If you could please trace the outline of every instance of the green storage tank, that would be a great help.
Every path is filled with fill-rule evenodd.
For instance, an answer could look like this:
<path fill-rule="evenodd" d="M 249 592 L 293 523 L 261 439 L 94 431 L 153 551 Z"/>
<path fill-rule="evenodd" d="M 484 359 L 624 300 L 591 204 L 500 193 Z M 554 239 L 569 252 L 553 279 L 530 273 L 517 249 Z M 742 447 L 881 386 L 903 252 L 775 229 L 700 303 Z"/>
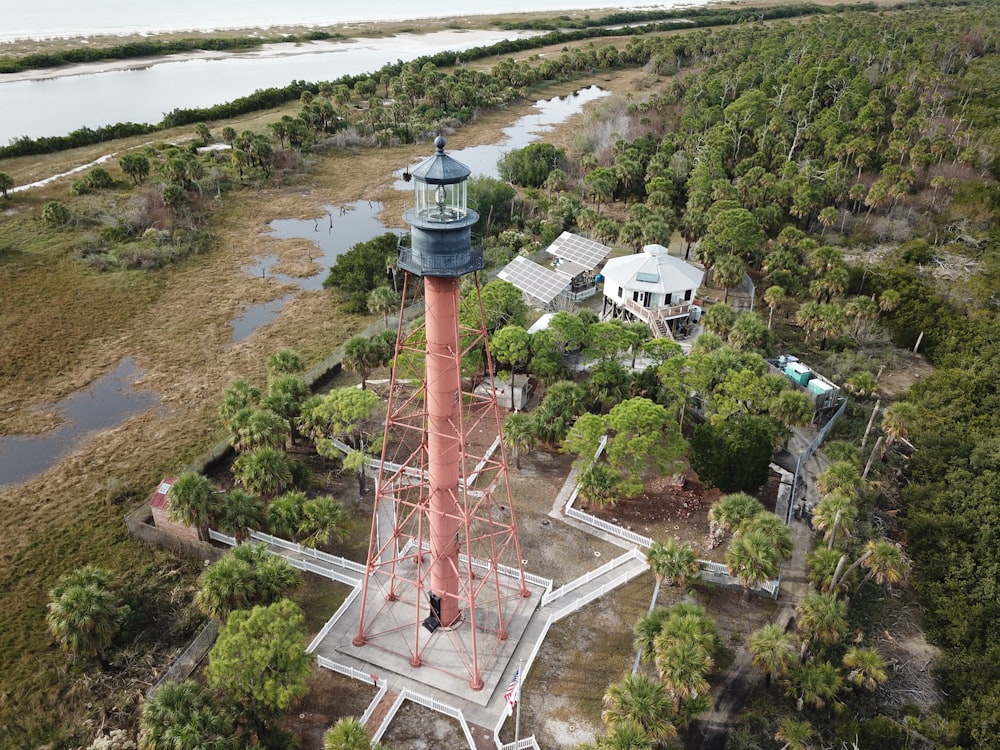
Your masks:
<path fill-rule="evenodd" d="M 785 374 L 792 380 L 800 386 L 805 387 L 812 377 L 812 374 L 808 367 L 798 362 L 789 362 L 785 368 Z"/>

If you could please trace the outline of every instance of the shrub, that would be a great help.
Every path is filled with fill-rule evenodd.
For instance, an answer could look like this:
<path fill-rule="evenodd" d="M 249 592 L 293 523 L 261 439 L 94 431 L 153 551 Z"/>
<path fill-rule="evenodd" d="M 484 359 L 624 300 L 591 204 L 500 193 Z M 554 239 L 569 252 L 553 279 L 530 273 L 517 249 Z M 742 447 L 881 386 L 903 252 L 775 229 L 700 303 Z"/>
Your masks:
<path fill-rule="evenodd" d="M 114 183 L 112 176 L 107 170 L 101 167 L 94 167 L 88 173 L 85 179 L 88 185 L 94 189 L 103 189 L 112 187 Z"/>
<path fill-rule="evenodd" d="M 66 205 L 58 201 L 50 201 L 43 206 L 42 214 L 42 218 L 45 224 L 51 227 L 61 227 L 69 223 L 70 219 L 70 212 Z"/>

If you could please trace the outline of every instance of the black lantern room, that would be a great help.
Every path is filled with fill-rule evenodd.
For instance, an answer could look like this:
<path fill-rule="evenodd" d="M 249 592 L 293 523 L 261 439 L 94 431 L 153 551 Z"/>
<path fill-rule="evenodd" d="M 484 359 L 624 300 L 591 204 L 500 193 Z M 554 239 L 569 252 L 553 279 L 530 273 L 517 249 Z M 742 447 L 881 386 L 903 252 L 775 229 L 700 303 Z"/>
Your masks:
<path fill-rule="evenodd" d="M 411 243 L 409 248 L 401 249 L 398 265 L 405 270 L 419 276 L 457 277 L 482 269 L 484 264 L 482 250 L 472 248 L 471 228 L 479 219 L 478 213 L 467 206 L 467 181 L 471 172 L 469 168 L 444 153 L 445 139 L 440 136 L 435 141 L 437 152 L 423 162 L 411 172 L 414 183 L 414 207 L 405 211 L 403 219 L 411 226 Z"/>

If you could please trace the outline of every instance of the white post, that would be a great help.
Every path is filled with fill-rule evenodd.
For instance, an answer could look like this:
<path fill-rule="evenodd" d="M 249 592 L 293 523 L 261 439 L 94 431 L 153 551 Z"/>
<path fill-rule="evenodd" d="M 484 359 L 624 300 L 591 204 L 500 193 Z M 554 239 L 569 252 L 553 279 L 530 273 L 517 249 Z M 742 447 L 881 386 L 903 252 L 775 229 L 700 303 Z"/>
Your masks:
<path fill-rule="evenodd" d="M 519 664 L 517 673 L 518 677 L 518 681 L 515 687 L 516 708 L 515 725 L 515 731 L 514 750 L 517 750 L 519 738 L 520 708 L 521 702 L 521 685 L 523 677 L 521 674 L 522 663 L 519 659 Z"/>

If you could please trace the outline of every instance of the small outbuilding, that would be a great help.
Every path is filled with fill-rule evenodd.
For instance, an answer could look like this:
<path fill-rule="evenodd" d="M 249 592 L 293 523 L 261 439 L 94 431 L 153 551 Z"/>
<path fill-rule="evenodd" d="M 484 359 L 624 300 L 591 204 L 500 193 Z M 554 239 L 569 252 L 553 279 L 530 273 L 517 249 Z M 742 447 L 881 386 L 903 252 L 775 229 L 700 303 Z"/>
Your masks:
<path fill-rule="evenodd" d="M 600 243 L 569 232 L 563 232 L 545 251 L 552 257 L 551 268 L 519 255 L 497 273 L 498 277 L 515 285 L 524 295 L 529 305 L 544 310 L 553 310 L 594 295 L 597 291 L 596 270 L 610 252 L 610 248 Z"/>
<path fill-rule="evenodd" d="M 148 503 L 152 511 L 153 525 L 162 530 L 177 537 L 198 542 L 197 528 L 171 520 L 169 516 L 169 490 L 176 480 L 175 476 L 163 479 L 149 499 Z"/>
<path fill-rule="evenodd" d="M 497 402 L 500 407 L 520 411 L 524 409 L 529 401 L 534 390 L 534 385 L 527 374 L 513 374 L 510 382 L 500 378 L 493 378 L 492 383 L 495 390 Z M 491 380 L 486 379 L 475 388 L 475 394 L 485 397 L 490 397 Z"/>

